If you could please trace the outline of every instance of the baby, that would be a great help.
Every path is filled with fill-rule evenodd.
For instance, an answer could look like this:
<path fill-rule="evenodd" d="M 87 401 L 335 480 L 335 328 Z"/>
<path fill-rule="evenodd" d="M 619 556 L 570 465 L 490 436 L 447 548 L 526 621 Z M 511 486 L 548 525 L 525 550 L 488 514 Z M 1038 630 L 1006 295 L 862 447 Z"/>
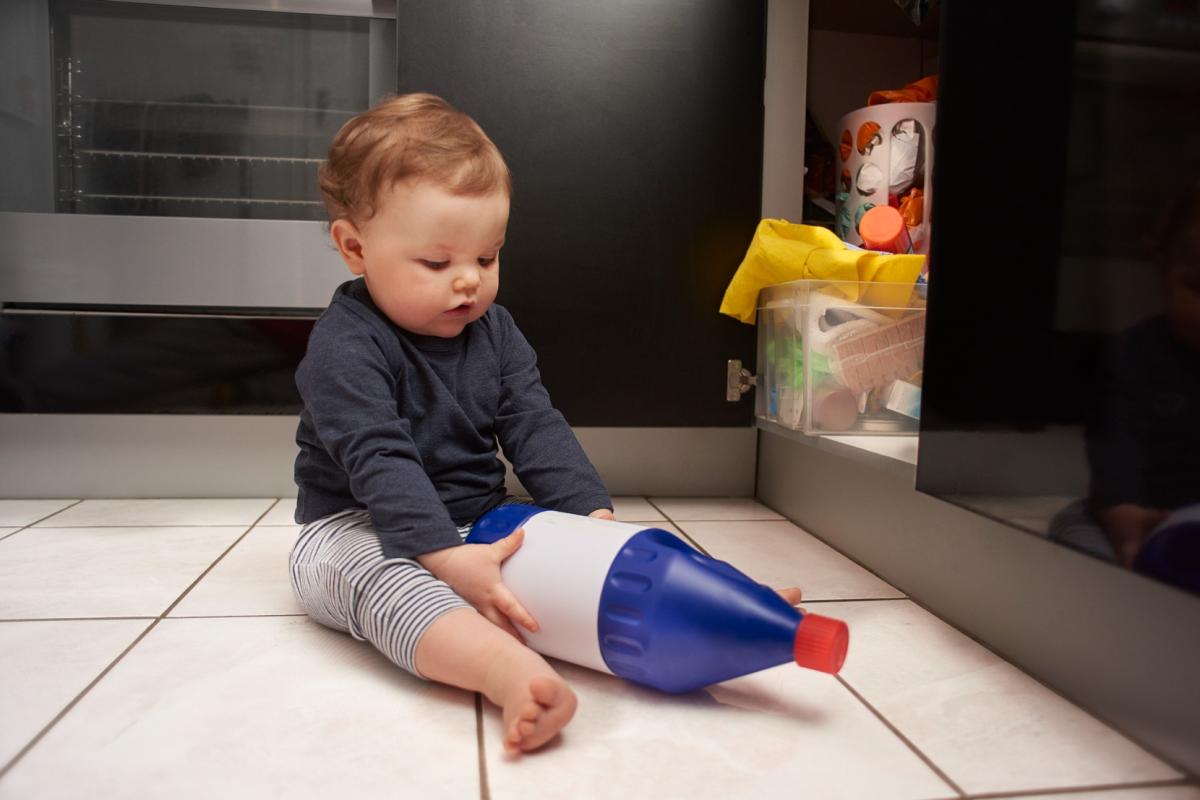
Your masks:
<path fill-rule="evenodd" d="M 519 630 L 537 631 L 537 623 L 501 580 L 500 565 L 522 545 L 522 530 L 491 545 L 462 543 L 475 519 L 506 501 L 504 464 L 498 459 L 498 443 L 538 506 L 612 520 L 612 500 L 540 381 L 534 352 L 503 307 L 495 305 L 511 195 L 510 173 L 496 146 L 470 118 L 428 93 L 391 98 L 349 121 L 338 133 L 319 175 L 333 243 L 356 279 L 341 285 L 313 331 L 296 379 L 304 405 L 297 434 L 297 522 L 303 526 L 289 559 L 293 589 L 311 619 L 371 643 L 399 666 L 421 677 L 480 692 L 502 709 L 505 751 L 511 754 L 537 749 L 556 735 L 576 712 L 576 695 L 545 659 L 523 644 Z M 793 603 L 799 601 L 799 590 L 780 592 Z"/>
<path fill-rule="evenodd" d="M 536 632 L 537 623 L 500 580 L 500 564 L 522 544 L 522 531 L 490 546 L 462 543 L 475 518 L 508 501 L 497 442 L 537 504 L 556 510 L 612 519 L 612 502 L 599 477 L 540 382 L 534 352 L 503 307 L 495 305 L 511 195 L 510 173 L 497 147 L 471 119 L 431 94 L 395 96 L 350 120 L 338 133 L 320 173 L 320 187 L 329 214 L 331 240 L 356 279 L 341 285 L 313 331 L 296 379 L 304 405 L 297 434 L 297 520 L 303 527 L 289 560 L 293 587 L 312 619 L 370 642 L 399 666 L 421 677 L 480 692 L 503 709 L 505 749 L 511 753 L 536 749 L 568 723 L 577 707 L 575 694 L 544 659 L 521 643 L 518 627 Z"/>

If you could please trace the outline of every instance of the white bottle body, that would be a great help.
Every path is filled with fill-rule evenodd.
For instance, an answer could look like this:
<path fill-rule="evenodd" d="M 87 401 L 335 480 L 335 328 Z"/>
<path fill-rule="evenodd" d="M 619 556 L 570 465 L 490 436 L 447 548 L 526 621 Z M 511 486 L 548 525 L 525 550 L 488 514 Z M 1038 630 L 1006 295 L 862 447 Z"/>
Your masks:
<path fill-rule="evenodd" d="M 527 644 L 537 652 L 611 674 L 601 654 L 598 636 L 598 611 L 605 580 L 613 561 L 630 538 L 647 528 L 637 525 L 603 520 L 544 510 L 521 524 L 525 532 L 524 544 L 502 566 L 502 580 L 540 625 L 535 634 L 518 627 Z"/>

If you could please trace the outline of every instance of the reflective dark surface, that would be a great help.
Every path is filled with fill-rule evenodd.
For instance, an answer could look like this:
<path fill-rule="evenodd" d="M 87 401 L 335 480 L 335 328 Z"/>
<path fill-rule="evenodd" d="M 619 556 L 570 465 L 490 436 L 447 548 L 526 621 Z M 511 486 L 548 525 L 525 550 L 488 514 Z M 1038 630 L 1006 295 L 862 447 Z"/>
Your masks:
<path fill-rule="evenodd" d="M 299 414 L 301 405 L 293 379 L 314 319 L 141 316 L 108 314 L 8 313 L 0 315 L 0 412 L 91 413 Z"/>
<path fill-rule="evenodd" d="M 942 70 L 923 415 L 917 487 L 1102 559 L 1200 593 L 1200 332 L 1200 153 L 1194 145 L 1200 116 L 1200 4 L 1193 2 L 1093 2 L 1043 8 L 1023 44 L 1022 60 L 995 60 L 1012 42 L 986 36 L 1001 10 L 948 2 L 942 21 Z"/>

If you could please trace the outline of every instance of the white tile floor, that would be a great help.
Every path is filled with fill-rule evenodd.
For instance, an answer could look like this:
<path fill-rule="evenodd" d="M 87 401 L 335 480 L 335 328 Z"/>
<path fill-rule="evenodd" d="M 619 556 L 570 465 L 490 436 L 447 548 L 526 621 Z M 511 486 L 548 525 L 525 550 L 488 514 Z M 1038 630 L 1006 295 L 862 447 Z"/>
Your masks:
<path fill-rule="evenodd" d="M 618 518 L 672 529 L 764 583 L 802 586 L 809 609 L 847 620 L 852 629 L 850 656 L 838 678 L 782 666 L 681 697 L 667 696 L 571 665 L 559 665 L 580 696 L 580 710 L 562 738 L 540 753 L 513 760 L 500 754 L 499 714 L 470 693 L 423 683 L 404 674 L 367 646 L 302 617 L 286 580 L 286 553 L 295 535 L 291 500 L 0 501 L 0 798 L 412 797 L 417 798 L 847 798 L 1068 797 L 1082 800 L 1200 800 L 1200 790 L 1159 760 L 909 601 L 903 594 L 769 510 L 748 499 L 619 498 Z"/>

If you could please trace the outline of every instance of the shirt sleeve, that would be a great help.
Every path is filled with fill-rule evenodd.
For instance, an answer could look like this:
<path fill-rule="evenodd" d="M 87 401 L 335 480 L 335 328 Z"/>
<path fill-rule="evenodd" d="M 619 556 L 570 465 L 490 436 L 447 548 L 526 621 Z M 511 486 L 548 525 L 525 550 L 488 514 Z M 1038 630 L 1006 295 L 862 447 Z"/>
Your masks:
<path fill-rule="evenodd" d="M 353 496 L 366 507 L 379 534 L 385 557 L 413 557 L 427 552 L 461 544 L 461 537 L 426 472 L 412 435 L 410 422 L 398 415 L 397 380 L 380 343 L 364 332 L 340 330 L 330 333 L 316 329 L 310 342 L 307 354 L 297 370 L 296 381 L 307 412 L 311 415 L 316 434 L 334 462 L 346 473 Z"/>
<path fill-rule="evenodd" d="M 549 394 L 541 382 L 534 351 L 506 311 L 497 307 L 499 328 L 501 385 L 499 408 L 495 422 L 499 443 L 520 481 L 530 493 L 535 503 L 549 509 L 581 515 L 600 509 L 612 509 L 613 505 L 607 490 L 562 414 L 552 406 Z"/>

